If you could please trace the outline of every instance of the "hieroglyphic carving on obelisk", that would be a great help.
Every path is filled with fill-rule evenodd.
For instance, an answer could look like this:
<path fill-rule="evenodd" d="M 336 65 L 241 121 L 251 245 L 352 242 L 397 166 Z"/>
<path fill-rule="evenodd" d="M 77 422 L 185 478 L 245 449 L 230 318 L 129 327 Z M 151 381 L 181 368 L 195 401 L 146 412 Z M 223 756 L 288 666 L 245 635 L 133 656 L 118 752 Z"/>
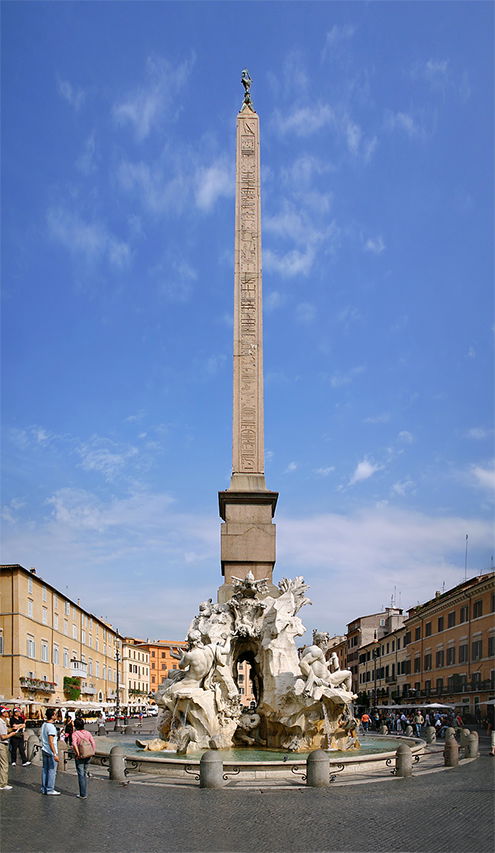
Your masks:
<path fill-rule="evenodd" d="M 251 81 L 247 72 L 243 72 L 242 82 L 245 88 L 245 99 L 237 119 L 235 239 L 234 348 L 233 450 L 233 476 L 231 488 L 237 488 L 242 479 L 243 488 L 264 489 L 263 359 L 262 322 L 261 208 L 260 189 L 260 153 L 259 118 L 252 105 L 249 90 Z"/>

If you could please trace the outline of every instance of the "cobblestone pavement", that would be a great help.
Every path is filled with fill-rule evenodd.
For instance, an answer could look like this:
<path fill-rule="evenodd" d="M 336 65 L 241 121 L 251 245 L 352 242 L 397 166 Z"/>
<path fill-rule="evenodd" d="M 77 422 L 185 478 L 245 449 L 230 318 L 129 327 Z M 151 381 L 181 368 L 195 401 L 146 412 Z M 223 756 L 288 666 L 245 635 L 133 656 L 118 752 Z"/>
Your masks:
<path fill-rule="evenodd" d="M 276 787 L 243 789 L 235 786 L 219 791 L 200 789 L 197 784 L 166 786 L 149 777 L 132 777 L 129 785 L 108 782 L 107 774 L 100 771 L 90 780 L 88 800 L 77 800 L 77 779 L 73 772 L 58 773 L 57 786 L 63 796 L 47 797 L 39 794 L 40 767 L 10 768 L 12 791 L 0 792 L 2 816 L 1 853 L 161 853 L 247 853 L 253 851 L 313 853 L 375 853 L 492 853 L 494 842 L 493 779 L 495 760 L 488 756 L 488 745 L 481 743 L 481 758 L 441 772 L 416 772 L 413 779 L 388 778 L 386 785 L 370 778 L 367 784 L 346 785 L 335 783 L 326 789 L 311 789 L 303 786 L 282 790 Z"/>

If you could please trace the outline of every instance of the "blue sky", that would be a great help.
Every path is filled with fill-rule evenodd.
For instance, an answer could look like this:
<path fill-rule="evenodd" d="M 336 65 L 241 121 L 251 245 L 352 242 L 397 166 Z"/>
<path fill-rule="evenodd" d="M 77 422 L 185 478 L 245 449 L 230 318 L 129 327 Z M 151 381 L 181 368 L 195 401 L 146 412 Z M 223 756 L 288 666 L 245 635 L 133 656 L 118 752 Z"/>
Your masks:
<path fill-rule="evenodd" d="M 494 442 L 493 421 L 493 4 L 481 2 L 377 3 L 271 2 L 3 3 L 3 262 L 3 561 L 37 567 L 43 577 L 128 634 L 181 639 L 200 599 L 214 595 L 220 580 L 217 493 L 230 483 L 235 119 L 243 97 L 239 72 L 247 66 L 254 81 L 251 94 L 261 122 L 265 350 L 265 433 L 267 486 L 279 492 L 276 578 L 304 574 L 315 603 L 302 614 L 306 625 L 341 634 L 349 620 L 395 602 L 406 608 L 464 579 L 465 535 L 469 534 L 468 575 L 490 567 L 493 553 Z"/>

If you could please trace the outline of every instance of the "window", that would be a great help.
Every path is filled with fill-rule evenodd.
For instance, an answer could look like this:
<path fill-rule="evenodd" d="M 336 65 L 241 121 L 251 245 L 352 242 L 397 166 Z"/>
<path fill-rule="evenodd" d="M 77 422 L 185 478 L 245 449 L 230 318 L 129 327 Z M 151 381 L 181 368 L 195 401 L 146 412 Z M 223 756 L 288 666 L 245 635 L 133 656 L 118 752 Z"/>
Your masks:
<path fill-rule="evenodd" d="M 401 637 L 397 638 L 397 650 L 400 650 L 401 646 Z"/>
<path fill-rule="evenodd" d="M 53 605 L 54 609 L 58 609 L 58 597 L 55 593 L 53 596 Z"/>
<path fill-rule="evenodd" d="M 483 612 L 483 603 L 481 599 L 478 600 L 473 603 L 473 618 L 478 618 L 482 616 Z"/>
<path fill-rule="evenodd" d="M 415 630 L 415 640 L 419 640 L 421 637 L 421 626 L 417 626 Z"/>
<path fill-rule="evenodd" d="M 162 671 L 167 669 L 167 667 L 165 663 L 162 663 L 161 666 Z"/>
<path fill-rule="evenodd" d="M 53 646 L 53 654 L 52 652 L 53 658 L 53 664 L 59 664 L 59 647 L 56 643 Z"/>
<path fill-rule="evenodd" d="M 33 590 L 33 584 L 31 576 L 29 579 L 28 577 L 28 593 L 31 594 L 32 594 Z"/>
<path fill-rule="evenodd" d="M 67 601 L 65 601 L 65 615 L 70 616 L 70 603 Z"/>
<path fill-rule="evenodd" d="M 455 626 L 456 622 L 456 615 L 455 611 L 452 611 L 448 613 L 448 627 L 450 628 Z"/>
<path fill-rule="evenodd" d="M 46 586 L 43 586 L 42 589 L 42 599 L 45 603 L 47 600 L 47 590 Z"/>
<path fill-rule="evenodd" d="M 47 608 L 43 606 L 42 609 L 42 623 L 46 625 L 48 624 L 48 612 Z"/>
<path fill-rule="evenodd" d="M 431 636 L 432 632 L 432 624 L 433 623 L 429 622 L 425 624 L 425 635 L 426 637 Z"/>
<path fill-rule="evenodd" d="M 436 689 L 440 694 L 443 690 L 443 678 L 437 678 L 436 681 Z"/>
<path fill-rule="evenodd" d="M 95 650 L 98 651 L 99 649 L 99 641 L 97 637 L 95 640 Z"/>
<path fill-rule="evenodd" d="M 495 592 L 492 592 L 491 595 L 491 601 L 490 608 L 492 613 L 495 612 Z"/>
<path fill-rule="evenodd" d="M 64 620 L 64 633 L 67 637 L 69 632 L 68 629 L 68 622 L 65 618 Z"/>
<path fill-rule="evenodd" d="M 95 663 L 95 676 L 98 677 L 99 677 L 100 671 L 99 663 L 97 660 Z"/>
<path fill-rule="evenodd" d="M 424 655 L 424 667 L 425 671 L 430 671 L 432 668 L 432 657 L 431 653 Z"/>
<path fill-rule="evenodd" d="M 28 635 L 27 638 L 27 656 L 34 659 L 36 656 L 35 641 L 33 636 Z"/>
<path fill-rule="evenodd" d="M 69 653 L 67 648 L 64 648 L 63 657 L 63 664 L 64 668 L 69 668 Z"/>
<path fill-rule="evenodd" d="M 77 627 L 76 625 L 72 625 L 72 638 L 75 640 L 77 640 L 78 636 L 78 632 Z"/>
<path fill-rule="evenodd" d="M 30 599 L 28 599 L 27 606 L 27 613 L 28 617 L 33 617 L 33 601 Z"/>
<path fill-rule="evenodd" d="M 41 660 L 44 662 L 48 662 L 48 642 L 42 639 L 41 644 Z"/>
<path fill-rule="evenodd" d="M 414 673 L 419 673 L 421 668 L 420 663 L 420 657 L 416 657 L 414 661 Z"/>
<path fill-rule="evenodd" d="M 411 641 L 411 632 L 407 632 L 404 636 L 404 640 L 403 643 L 404 647 L 410 643 Z"/>
<path fill-rule="evenodd" d="M 488 639 L 488 656 L 492 657 L 495 656 L 495 636 L 490 636 Z"/>
<path fill-rule="evenodd" d="M 91 658 L 90 657 L 88 664 L 88 675 L 91 676 L 93 675 L 93 662 Z"/>
<path fill-rule="evenodd" d="M 59 626 L 59 622 L 58 613 L 54 613 L 53 616 L 53 626 L 55 630 L 58 630 Z"/>
<path fill-rule="evenodd" d="M 438 617 L 438 622 L 437 631 L 440 632 L 444 630 L 444 617 L 442 616 L 440 617 Z"/>
<path fill-rule="evenodd" d="M 472 660 L 475 661 L 482 659 L 482 640 L 475 640 L 472 644 Z"/>
<path fill-rule="evenodd" d="M 153 657 L 155 657 L 155 652 L 153 649 L 151 652 L 151 657 L 155 658 Z"/>
<path fill-rule="evenodd" d="M 81 642 L 84 644 L 86 644 L 86 631 L 83 629 L 81 629 Z"/>
<path fill-rule="evenodd" d="M 449 647 L 447 650 L 447 665 L 451 665 L 455 664 L 455 647 Z"/>
<path fill-rule="evenodd" d="M 460 609 L 459 623 L 463 623 L 468 621 L 468 606 L 463 606 Z"/>
<path fill-rule="evenodd" d="M 0 630 L 0 655 L 2 655 L 4 650 L 3 634 Z"/>
<path fill-rule="evenodd" d="M 468 661 L 468 646 L 467 644 L 463 644 L 459 646 L 459 658 L 458 656 L 459 663 L 464 663 Z"/>
<path fill-rule="evenodd" d="M 444 665 L 444 659 L 445 655 L 443 650 L 440 650 L 436 652 L 436 666 L 437 668 L 445 666 Z"/>
<path fill-rule="evenodd" d="M 106 664 L 103 664 L 102 669 L 102 678 L 105 679 L 106 679 Z"/>
<path fill-rule="evenodd" d="M 430 695 L 431 691 L 431 680 L 426 680 L 425 683 L 425 693 L 426 695 Z"/>
<path fill-rule="evenodd" d="M 385 626 L 385 619 L 383 618 L 382 617 L 379 621 L 380 628 Z"/>

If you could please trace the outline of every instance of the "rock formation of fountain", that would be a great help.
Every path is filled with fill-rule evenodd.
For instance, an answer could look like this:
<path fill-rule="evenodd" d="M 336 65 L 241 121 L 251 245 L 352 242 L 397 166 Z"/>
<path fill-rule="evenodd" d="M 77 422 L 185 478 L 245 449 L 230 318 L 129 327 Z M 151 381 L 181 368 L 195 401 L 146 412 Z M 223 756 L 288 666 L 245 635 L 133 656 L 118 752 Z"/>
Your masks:
<path fill-rule="evenodd" d="M 296 752 L 320 748 L 358 748 L 350 704 L 355 697 L 351 691 L 351 672 L 341 669 L 335 652 L 326 661 L 325 652 L 328 635 L 315 632 L 312 645 L 304 649 L 299 657 L 294 638 L 304 635 L 305 628 L 298 614 L 302 606 L 310 602 L 305 593 L 308 588 L 302 577 L 281 580 L 276 589 L 265 580 L 255 580 L 250 572 L 245 579 L 233 579 L 233 596 L 224 603 L 203 602 L 189 628 L 187 648 L 179 658 L 179 667 L 161 685 L 155 697 L 162 710 L 159 725 L 160 738 L 148 744 L 147 749 L 171 749 L 183 754 L 198 749 L 223 749 L 235 746 L 259 746 Z M 257 707 L 253 711 L 243 709 L 236 680 L 238 662 L 249 661 Z"/>

